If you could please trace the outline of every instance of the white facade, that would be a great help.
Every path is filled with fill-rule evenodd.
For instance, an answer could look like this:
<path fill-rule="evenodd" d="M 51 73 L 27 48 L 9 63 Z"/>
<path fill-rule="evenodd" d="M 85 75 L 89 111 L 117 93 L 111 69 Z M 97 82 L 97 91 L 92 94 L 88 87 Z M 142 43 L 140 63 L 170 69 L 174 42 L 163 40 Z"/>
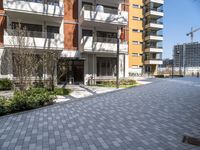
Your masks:
<path fill-rule="evenodd" d="M 112 33 L 116 35 L 120 32 L 120 28 L 128 25 L 128 12 L 124 11 L 121 11 L 121 0 L 117 1 L 108 1 L 102 0 L 98 1 L 92 0 L 84 0 L 81 2 L 91 2 L 92 6 L 89 6 L 89 10 L 84 6 L 81 7 L 80 16 L 79 38 L 80 43 L 79 47 L 82 56 L 85 60 L 84 67 L 84 83 L 86 84 L 91 77 L 95 80 L 104 79 L 115 79 L 115 75 L 116 67 L 117 66 L 113 67 L 113 71 L 112 75 L 107 76 L 105 72 L 100 75 L 103 68 L 99 68 L 100 59 L 105 59 L 105 63 L 110 59 L 114 61 L 117 57 L 117 38 L 107 36 L 105 37 L 98 36 L 98 32 L 103 32 L 106 34 Z M 128 46 L 127 42 L 120 42 L 119 70 L 119 77 L 128 77 Z M 115 10 L 109 9 L 104 7 L 103 5 L 118 8 Z M 83 33 L 84 29 L 91 33 L 89 36 Z M 109 63 L 106 64 L 109 65 Z"/>

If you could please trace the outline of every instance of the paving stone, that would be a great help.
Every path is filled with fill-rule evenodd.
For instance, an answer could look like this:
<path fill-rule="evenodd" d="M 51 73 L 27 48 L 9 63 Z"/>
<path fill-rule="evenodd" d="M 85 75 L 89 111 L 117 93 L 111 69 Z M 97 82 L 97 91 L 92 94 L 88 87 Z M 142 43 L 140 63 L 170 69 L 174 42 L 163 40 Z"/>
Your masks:
<path fill-rule="evenodd" d="M 54 150 L 58 149 L 69 150 L 102 150 L 106 149 L 111 150 L 135 150 L 180 150 L 197 150 L 198 148 L 181 142 L 184 135 L 190 135 L 195 137 L 199 137 L 200 126 L 199 109 L 200 103 L 199 99 L 200 95 L 200 80 L 189 78 L 181 79 L 163 79 L 165 80 L 155 79 L 151 80 L 152 84 L 147 85 L 114 92 L 83 99 L 79 101 L 70 102 L 25 112 L 21 114 L 0 117 L 0 150 L 14 149 L 18 150 L 25 149 L 34 149 L 39 150 L 50 149 Z"/>

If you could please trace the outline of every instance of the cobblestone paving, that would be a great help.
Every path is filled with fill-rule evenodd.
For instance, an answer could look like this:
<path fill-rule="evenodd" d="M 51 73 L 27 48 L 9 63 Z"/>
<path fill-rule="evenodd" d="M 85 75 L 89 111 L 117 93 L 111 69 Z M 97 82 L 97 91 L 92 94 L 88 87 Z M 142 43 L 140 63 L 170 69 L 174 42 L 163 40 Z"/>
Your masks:
<path fill-rule="evenodd" d="M 183 135 L 188 135 L 200 137 L 200 87 L 193 85 L 190 80 L 153 80 L 152 84 L 147 85 L 92 97 L 78 101 L 55 105 L 36 110 L 30 111 L 20 114 L 0 117 L 0 149 L 33 150 L 47 149 L 58 150 L 108 150 L 199 150 L 200 148 L 182 143 Z"/>

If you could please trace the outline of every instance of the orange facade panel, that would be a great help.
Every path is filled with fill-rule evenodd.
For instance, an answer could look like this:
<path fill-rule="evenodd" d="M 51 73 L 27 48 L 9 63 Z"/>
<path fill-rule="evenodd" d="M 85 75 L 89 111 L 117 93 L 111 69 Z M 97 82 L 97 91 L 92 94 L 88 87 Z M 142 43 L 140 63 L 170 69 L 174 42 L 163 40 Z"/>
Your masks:
<path fill-rule="evenodd" d="M 68 50 L 78 50 L 78 25 L 76 24 L 64 24 L 64 48 Z"/>
<path fill-rule="evenodd" d="M 3 46 L 3 40 L 4 30 L 6 27 L 6 16 L 4 16 L 5 13 L 3 9 L 3 0 L 1 0 L 0 3 L 0 47 Z"/>
<path fill-rule="evenodd" d="M 64 49 L 69 50 L 78 50 L 78 22 L 77 24 L 78 18 L 78 0 L 64 0 Z"/>
<path fill-rule="evenodd" d="M 78 19 L 78 0 L 64 0 L 64 20 L 72 21 L 76 22 Z"/>

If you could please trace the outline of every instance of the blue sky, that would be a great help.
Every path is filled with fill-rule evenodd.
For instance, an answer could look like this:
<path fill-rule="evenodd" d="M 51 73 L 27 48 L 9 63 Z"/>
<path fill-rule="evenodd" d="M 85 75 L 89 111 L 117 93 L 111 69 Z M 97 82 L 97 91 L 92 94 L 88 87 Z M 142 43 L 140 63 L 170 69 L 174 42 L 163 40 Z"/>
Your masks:
<path fill-rule="evenodd" d="M 175 44 L 180 43 L 191 42 L 190 37 L 187 37 L 186 34 L 187 33 L 191 30 L 191 26 L 195 28 L 200 27 L 200 0 L 165 0 L 164 11 L 165 11 L 164 24 L 165 25 L 163 33 L 164 35 L 164 40 L 163 44 L 164 48 L 163 58 L 170 58 L 172 57 L 172 53 L 173 47 Z M 195 33 L 194 37 L 194 41 L 199 41 L 200 43 L 200 31 Z"/>

